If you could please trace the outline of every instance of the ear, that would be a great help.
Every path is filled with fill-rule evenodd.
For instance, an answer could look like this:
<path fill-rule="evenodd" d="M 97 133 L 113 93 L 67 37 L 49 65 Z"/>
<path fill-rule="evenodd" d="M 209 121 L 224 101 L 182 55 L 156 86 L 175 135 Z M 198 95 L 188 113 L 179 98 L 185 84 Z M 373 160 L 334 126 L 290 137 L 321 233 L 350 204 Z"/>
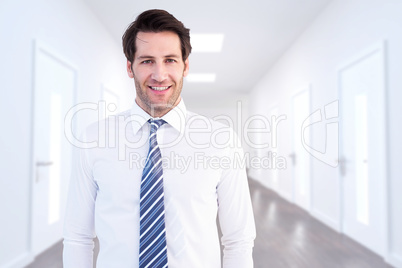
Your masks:
<path fill-rule="evenodd" d="M 185 67 L 184 68 L 183 77 L 186 77 L 189 71 L 189 59 L 187 58 L 184 63 Z"/>
<path fill-rule="evenodd" d="M 132 64 L 131 62 L 127 60 L 127 71 L 128 75 L 130 78 L 134 78 L 134 75 L 132 69 Z"/>

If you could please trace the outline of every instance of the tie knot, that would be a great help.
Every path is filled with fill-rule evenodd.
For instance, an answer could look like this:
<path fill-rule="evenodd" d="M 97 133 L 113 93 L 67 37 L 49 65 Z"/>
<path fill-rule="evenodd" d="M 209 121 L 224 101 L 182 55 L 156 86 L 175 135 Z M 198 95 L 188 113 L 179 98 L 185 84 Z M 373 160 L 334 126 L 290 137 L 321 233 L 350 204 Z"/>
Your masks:
<path fill-rule="evenodd" d="M 167 122 L 162 119 L 158 119 L 154 120 L 155 119 L 150 119 L 149 122 L 151 126 L 151 133 L 155 133 L 159 128 L 161 126 Z"/>

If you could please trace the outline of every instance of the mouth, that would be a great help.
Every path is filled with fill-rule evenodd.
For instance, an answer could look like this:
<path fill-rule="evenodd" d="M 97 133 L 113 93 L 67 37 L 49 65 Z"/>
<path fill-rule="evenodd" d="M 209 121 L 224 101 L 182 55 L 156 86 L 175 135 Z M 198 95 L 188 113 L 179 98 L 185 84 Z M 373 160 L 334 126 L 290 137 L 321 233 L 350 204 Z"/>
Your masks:
<path fill-rule="evenodd" d="M 164 91 L 169 89 L 170 88 L 172 87 L 170 86 L 159 87 L 153 86 L 148 86 L 151 90 L 158 91 Z"/>

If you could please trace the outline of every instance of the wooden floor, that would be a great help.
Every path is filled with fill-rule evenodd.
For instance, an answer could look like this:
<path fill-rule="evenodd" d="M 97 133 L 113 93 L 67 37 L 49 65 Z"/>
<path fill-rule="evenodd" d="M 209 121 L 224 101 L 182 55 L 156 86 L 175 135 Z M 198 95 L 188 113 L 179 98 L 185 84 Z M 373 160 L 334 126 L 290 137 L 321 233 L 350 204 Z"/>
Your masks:
<path fill-rule="evenodd" d="M 380 257 L 354 241 L 347 237 L 334 231 L 311 216 L 303 210 L 283 199 L 274 192 L 267 189 L 251 179 L 250 184 L 250 188 L 254 211 L 257 231 L 254 250 L 254 266 L 257 268 L 269 267 L 278 268 L 322 268 L 391 268 Z"/>
<path fill-rule="evenodd" d="M 257 230 L 257 236 L 254 249 L 254 267 L 259 268 L 391 268 L 380 257 L 347 237 L 334 231 L 315 219 L 298 207 L 284 200 L 274 192 L 265 188 L 255 181 L 250 180 L 250 188 L 254 211 Z M 60 242 L 38 257 L 28 268 L 62 268 L 62 243 Z"/>

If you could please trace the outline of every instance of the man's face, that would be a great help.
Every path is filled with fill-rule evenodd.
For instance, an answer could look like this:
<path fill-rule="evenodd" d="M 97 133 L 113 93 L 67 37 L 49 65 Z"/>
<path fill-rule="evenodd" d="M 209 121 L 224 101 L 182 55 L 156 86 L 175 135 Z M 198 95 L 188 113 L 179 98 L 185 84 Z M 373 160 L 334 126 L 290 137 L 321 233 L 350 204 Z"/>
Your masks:
<path fill-rule="evenodd" d="M 178 104 L 181 98 L 180 96 L 183 84 L 183 78 L 187 75 L 189 68 L 188 59 L 183 63 L 181 48 L 181 44 L 178 35 L 172 32 L 161 32 L 157 33 L 151 32 L 138 32 L 136 42 L 136 52 L 132 63 L 127 62 L 127 70 L 129 77 L 134 78 L 136 90 L 136 101 L 139 106 L 149 114 L 154 117 L 161 117 Z"/>

